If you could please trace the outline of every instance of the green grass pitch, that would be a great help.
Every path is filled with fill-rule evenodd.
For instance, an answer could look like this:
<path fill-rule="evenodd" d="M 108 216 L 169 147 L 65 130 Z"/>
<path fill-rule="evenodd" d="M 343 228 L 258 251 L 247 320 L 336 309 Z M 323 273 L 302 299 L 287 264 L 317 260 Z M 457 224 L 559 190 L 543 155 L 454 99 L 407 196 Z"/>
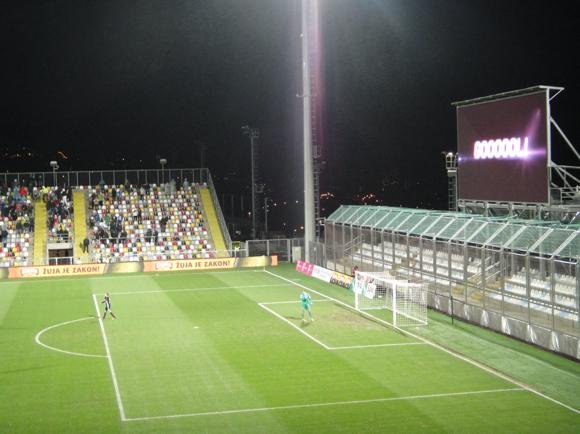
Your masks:
<path fill-rule="evenodd" d="M 286 264 L 267 269 L 148 275 L 143 274 L 0 283 L 0 433 L 324 433 L 451 432 L 537 433 L 580 432 L 580 367 L 578 363 L 464 323 L 451 324 L 448 317 L 429 311 L 429 325 L 402 333 L 354 312 L 341 303 L 353 304 L 348 290 L 305 277 Z M 298 299 L 304 286 L 312 291 L 314 322 L 302 322 Z M 111 294 L 112 308 L 119 319 L 98 320 L 97 309 L 102 313 L 102 296 L 107 290 Z"/>

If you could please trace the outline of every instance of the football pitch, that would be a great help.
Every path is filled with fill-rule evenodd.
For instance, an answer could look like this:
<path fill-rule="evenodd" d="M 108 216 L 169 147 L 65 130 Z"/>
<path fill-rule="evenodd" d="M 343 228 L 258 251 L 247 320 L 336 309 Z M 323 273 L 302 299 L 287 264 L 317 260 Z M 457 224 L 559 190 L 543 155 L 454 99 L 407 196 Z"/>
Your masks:
<path fill-rule="evenodd" d="M 401 331 L 385 325 L 388 313 L 377 312 L 377 320 L 352 310 L 353 297 L 347 290 L 297 273 L 288 263 L 278 267 L 227 271 L 122 275 L 0 282 L 0 433 L 201 433 L 224 432 L 247 433 L 330 433 L 455 432 L 536 433 L 580 432 L 580 364 L 485 330 L 458 322 L 452 325 L 448 317 L 429 311 L 429 325 Z M 313 298 L 314 322 L 302 322 L 299 295 L 306 288 Z M 104 293 L 109 292 L 115 318 L 101 319 Z"/>

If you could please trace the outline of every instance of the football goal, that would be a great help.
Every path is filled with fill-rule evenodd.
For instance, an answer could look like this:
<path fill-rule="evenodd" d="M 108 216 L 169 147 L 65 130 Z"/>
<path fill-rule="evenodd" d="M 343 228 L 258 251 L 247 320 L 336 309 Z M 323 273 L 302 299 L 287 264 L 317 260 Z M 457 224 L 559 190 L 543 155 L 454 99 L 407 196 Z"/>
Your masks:
<path fill-rule="evenodd" d="M 421 325 L 427 325 L 427 292 L 424 284 L 401 279 L 397 279 L 383 272 L 357 272 L 353 281 L 353 288 L 355 299 L 355 308 L 360 311 L 375 309 L 389 309 L 392 313 L 392 324 L 397 327 Z"/>

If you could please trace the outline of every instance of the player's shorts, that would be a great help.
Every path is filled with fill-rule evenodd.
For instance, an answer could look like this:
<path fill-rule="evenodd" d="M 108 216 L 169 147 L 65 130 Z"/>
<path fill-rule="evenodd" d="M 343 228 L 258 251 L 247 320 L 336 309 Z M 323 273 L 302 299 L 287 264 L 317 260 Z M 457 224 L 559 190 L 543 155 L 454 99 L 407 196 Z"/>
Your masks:
<path fill-rule="evenodd" d="M 310 310 L 311 305 L 309 304 L 305 304 L 303 303 L 302 305 L 302 309 L 306 310 Z"/>

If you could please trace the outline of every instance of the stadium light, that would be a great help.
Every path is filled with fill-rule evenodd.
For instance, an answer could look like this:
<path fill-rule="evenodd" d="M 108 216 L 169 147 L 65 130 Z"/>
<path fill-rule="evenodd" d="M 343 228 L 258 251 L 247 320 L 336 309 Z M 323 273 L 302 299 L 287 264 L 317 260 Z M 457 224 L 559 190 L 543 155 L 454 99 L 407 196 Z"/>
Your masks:
<path fill-rule="evenodd" d="M 53 171 L 53 183 L 55 187 L 57 184 L 56 176 L 56 172 L 59 168 L 57 161 L 52 160 L 52 161 L 48 162 L 51 167 Z"/>
<path fill-rule="evenodd" d="M 164 170 L 166 163 L 167 165 L 167 160 L 165 158 L 161 158 L 159 161 L 159 162 L 161 165 L 162 183 L 162 184 L 166 183 L 164 181 Z"/>

